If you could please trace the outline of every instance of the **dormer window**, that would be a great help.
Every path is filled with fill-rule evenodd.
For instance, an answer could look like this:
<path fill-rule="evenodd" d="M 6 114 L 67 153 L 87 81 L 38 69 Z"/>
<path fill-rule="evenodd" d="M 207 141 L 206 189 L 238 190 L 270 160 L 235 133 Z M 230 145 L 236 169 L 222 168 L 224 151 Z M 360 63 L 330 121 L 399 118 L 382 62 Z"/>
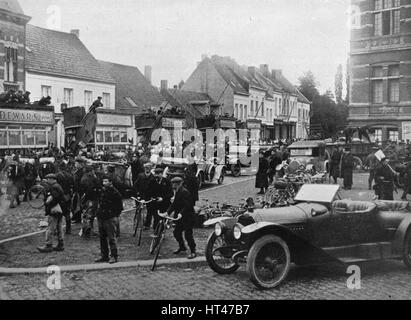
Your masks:
<path fill-rule="evenodd" d="M 4 80 L 7 82 L 13 82 L 13 83 L 17 82 L 18 74 L 18 52 L 17 48 L 9 47 L 5 47 L 5 53 L 6 51 L 4 66 Z"/>

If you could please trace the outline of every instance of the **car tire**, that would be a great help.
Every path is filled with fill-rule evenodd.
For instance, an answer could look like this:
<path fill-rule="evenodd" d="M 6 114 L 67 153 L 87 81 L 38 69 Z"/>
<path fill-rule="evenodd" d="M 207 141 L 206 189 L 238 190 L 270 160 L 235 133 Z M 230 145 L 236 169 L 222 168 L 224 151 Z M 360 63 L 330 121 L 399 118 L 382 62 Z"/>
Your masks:
<path fill-rule="evenodd" d="M 286 278 L 290 269 L 291 261 L 289 248 L 285 241 L 278 237 L 273 235 L 267 235 L 257 240 L 250 249 L 247 260 L 247 270 L 249 274 L 251 282 L 257 287 L 264 290 L 279 287 Z M 273 267 L 277 267 L 278 259 L 281 259 L 281 265 L 278 271 L 267 270 L 273 274 L 271 278 L 265 279 L 262 275 L 260 268 L 273 269 Z M 269 257 L 267 253 L 275 253 L 277 258 L 272 257 L 274 256 Z M 267 247 L 271 247 L 269 251 L 267 251 Z"/>
<path fill-rule="evenodd" d="M 231 165 L 230 172 L 231 170 L 232 176 L 236 177 L 240 177 L 241 175 L 241 166 L 238 164 L 234 165 Z"/>
<path fill-rule="evenodd" d="M 407 268 L 411 269 L 411 227 L 407 232 L 404 242 L 403 249 L 403 261 Z"/>
<path fill-rule="evenodd" d="M 210 236 L 207 242 L 207 244 L 205 250 L 205 254 L 207 262 L 211 269 L 217 273 L 222 275 L 227 274 L 231 274 L 237 271 L 239 267 L 239 265 L 233 261 L 232 262 L 232 263 L 226 266 L 221 265 L 220 263 L 216 261 L 214 253 L 214 247 L 217 241 L 220 240 L 224 241 L 223 240 L 220 236 L 219 238 L 214 232 Z M 227 260 L 231 260 L 228 257 Z"/>

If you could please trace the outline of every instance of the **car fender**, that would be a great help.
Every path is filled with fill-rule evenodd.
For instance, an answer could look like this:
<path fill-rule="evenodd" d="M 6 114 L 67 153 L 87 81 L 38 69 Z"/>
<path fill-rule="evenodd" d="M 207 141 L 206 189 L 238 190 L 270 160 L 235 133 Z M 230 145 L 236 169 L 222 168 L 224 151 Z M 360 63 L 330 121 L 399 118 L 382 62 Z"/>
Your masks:
<path fill-rule="evenodd" d="M 229 220 L 235 220 L 235 224 L 237 221 L 237 219 L 228 217 L 217 217 L 219 218 L 214 218 L 207 221 L 202 225 L 205 227 L 210 227 L 216 225 L 218 223 L 223 222 L 227 222 Z"/>
<path fill-rule="evenodd" d="M 398 255 L 402 255 L 404 241 L 408 230 L 411 230 L 411 214 L 408 214 L 403 220 L 399 226 L 395 234 L 394 241 L 393 240 L 392 248 L 393 254 Z"/>

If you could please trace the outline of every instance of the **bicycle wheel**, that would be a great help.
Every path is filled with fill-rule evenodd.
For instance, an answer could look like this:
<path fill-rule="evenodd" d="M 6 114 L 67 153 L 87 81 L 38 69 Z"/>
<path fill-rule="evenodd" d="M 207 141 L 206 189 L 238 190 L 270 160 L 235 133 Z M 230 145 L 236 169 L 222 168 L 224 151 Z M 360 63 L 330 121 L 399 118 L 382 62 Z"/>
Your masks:
<path fill-rule="evenodd" d="M 41 209 L 45 204 L 45 197 L 46 191 L 44 187 L 40 185 L 34 185 L 36 186 L 32 186 L 29 190 L 29 205 L 34 209 Z"/>
<path fill-rule="evenodd" d="M 141 230 L 142 226 L 141 219 L 142 221 L 141 213 L 141 209 L 137 208 L 136 211 L 133 222 L 133 228 L 134 232 L 133 237 L 136 237 L 139 227 Z"/>
<path fill-rule="evenodd" d="M 150 245 L 150 254 L 153 254 L 158 246 L 161 240 L 161 237 L 163 233 L 165 227 L 163 221 L 161 221 L 156 228 L 153 238 Z"/>
<path fill-rule="evenodd" d="M 157 262 L 159 257 L 162 243 L 164 239 L 165 233 L 162 233 L 159 239 L 157 247 L 155 249 L 155 255 L 151 271 L 154 271 L 156 267 Z"/>

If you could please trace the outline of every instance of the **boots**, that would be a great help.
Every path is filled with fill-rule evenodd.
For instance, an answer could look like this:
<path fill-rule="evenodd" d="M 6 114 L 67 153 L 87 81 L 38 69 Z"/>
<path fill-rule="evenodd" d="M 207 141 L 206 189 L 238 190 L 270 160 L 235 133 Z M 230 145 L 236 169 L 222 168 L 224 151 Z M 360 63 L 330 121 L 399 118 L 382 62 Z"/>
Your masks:
<path fill-rule="evenodd" d="M 53 248 L 52 245 L 46 245 L 42 247 L 39 247 L 37 248 L 40 253 L 49 253 L 53 252 Z"/>
<path fill-rule="evenodd" d="M 59 241 L 57 246 L 53 248 L 54 251 L 59 252 L 64 251 L 64 243 L 63 241 Z"/>

